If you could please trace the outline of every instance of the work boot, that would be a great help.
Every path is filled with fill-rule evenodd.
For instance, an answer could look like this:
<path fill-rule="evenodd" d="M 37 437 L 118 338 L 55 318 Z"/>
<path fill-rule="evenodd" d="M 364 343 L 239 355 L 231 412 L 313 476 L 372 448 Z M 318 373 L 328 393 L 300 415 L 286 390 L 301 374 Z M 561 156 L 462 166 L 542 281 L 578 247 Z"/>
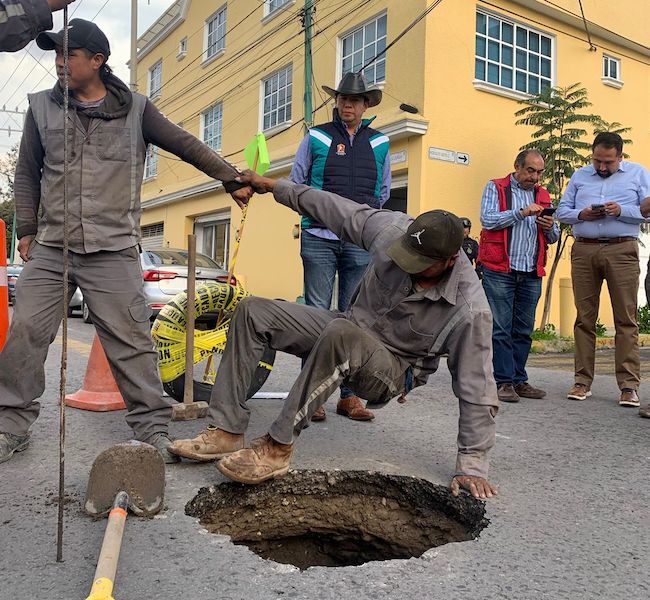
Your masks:
<path fill-rule="evenodd" d="M 169 448 L 169 452 L 179 457 L 184 457 L 193 460 L 203 462 L 207 462 L 219 459 L 243 448 L 244 446 L 244 435 L 231 433 L 213 426 L 208 426 L 208 428 L 200 432 L 198 436 L 192 439 L 179 439 L 174 441 Z"/>
<path fill-rule="evenodd" d="M 578 400 L 584 400 L 592 395 L 590 388 L 585 384 L 580 383 L 576 383 L 570 390 L 567 395 L 567 399 Z"/>
<path fill-rule="evenodd" d="M 515 389 L 511 383 L 503 383 L 498 385 L 497 390 L 498 399 L 503 402 L 507 402 L 514 403 L 519 402 L 520 398 Z"/>
<path fill-rule="evenodd" d="M 647 404 L 639 409 L 639 415 L 642 417 L 646 418 L 650 418 L 650 404 Z"/>
<path fill-rule="evenodd" d="M 541 399 L 545 397 L 546 393 L 545 391 L 534 387 L 527 382 L 523 382 L 514 386 L 514 389 L 517 395 L 520 397 L 532 399 Z"/>
<path fill-rule="evenodd" d="M 356 396 L 352 395 L 345 398 L 340 399 L 337 404 L 336 413 L 347 417 L 352 420 L 361 421 L 369 421 L 374 419 L 374 413 L 364 407 L 360 398 Z"/>
<path fill-rule="evenodd" d="M 266 435 L 251 441 L 251 447 L 236 452 L 227 456 L 217 463 L 217 469 L 226 476 L 235 481 L 247 484 L 257 484 L 269 479 L 286 474 L 289 469 L 294 444 L 282 444 L 274 440 L 270 435 Z"/>
<path fill-rule="evenodd" d="M 0 463 L 7 461 L 13 456 L 14 452 L 20 452 L 26 449 L 30 441 L 30 437 L 29 433 L 22 435 L 17 435 L 9 433 L 0 433 Z"/>
<path fill-rule="evenodd" d="M 640 407 L 640 401 L 636 390 L 629 388 L 623 388 L 621 391 L 621 395 L 619 399 L 619 406 L 628 407 Z"/>
<path fill-rule="evenodd" d="M 325 407 L 323 406 L 318 407 L 311 417 L 311 421 L 316 422 L 320 422 L 326 420 L 326 414 Z"/>
<path fill-rule="evenodd" d="M 172 443 L 173 443 L 169 435 L 165 432 L 160 432 L 152 435 L 147 438 L 143 442 L 155 447 L 162 456 L 165 463 L 168 464 L 176 463 L 180 461 L 178 457 L 170 453 L 169 449 Z"/>

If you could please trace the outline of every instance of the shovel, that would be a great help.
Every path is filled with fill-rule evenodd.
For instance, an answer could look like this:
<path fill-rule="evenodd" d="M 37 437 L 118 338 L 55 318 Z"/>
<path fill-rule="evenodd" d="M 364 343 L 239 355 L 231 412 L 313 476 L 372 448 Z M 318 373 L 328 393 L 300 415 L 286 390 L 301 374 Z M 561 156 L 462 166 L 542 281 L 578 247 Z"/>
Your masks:
<path fill-rule="evenodd" d="M 120 492 L 125 492 L 128 496 L 128 507 L 136 516 L 151 517 L 159 512 L 164 507 L 165 471 L 163 458 L 156 448 L 146 443 L 133 440 L 132 441 L 115 445 L 101 452 L 95 460 L 91 469 L 84 507 L 85 512 L 93 517 L 103 517 L 111 511 L 116 495 Z"/>

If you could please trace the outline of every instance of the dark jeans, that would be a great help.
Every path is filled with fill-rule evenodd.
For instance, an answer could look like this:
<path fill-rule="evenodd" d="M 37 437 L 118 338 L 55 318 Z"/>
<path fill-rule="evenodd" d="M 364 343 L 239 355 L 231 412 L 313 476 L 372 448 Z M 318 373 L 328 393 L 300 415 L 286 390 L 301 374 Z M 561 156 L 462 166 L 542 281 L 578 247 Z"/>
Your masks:
<path fill-rule="evenodd" d="M 515 385 L 526 382 L 528 379 L 525 367 L 532 343 L 531 334 L 534 326 L 535 312 L 541 293 L 541 278 L 534 273 L 514 271 L 508 272 L 498 272 L 484 267 L 482 283 L 493 315 L 493 360 L 494 376 L 497 384 L 510 383 Z"/>
<path fill-rule="evenodd" d="M 327 309 L 331 308 L 335 276 L 338 270 L 339 280 L 337 307 L 340 312 L 344 312 L 347 308 L 352 294 L 363 275 L 369 262 L 369 255 L 366 251 L 351 243 L 339 240 L 324 239 L 304 231 L 301 235 L 301 254 L 304 270 L 304 293 L 306 305 Z M 341 390 L 341 399 L 354 394 L 351 390 L 342 385 Z"/>

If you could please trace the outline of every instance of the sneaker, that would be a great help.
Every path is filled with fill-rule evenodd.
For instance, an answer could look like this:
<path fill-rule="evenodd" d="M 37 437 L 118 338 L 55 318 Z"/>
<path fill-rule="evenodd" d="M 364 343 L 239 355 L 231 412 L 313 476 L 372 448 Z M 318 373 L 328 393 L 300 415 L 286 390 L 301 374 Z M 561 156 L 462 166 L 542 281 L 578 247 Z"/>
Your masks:
<path fill-rule="evenodd" d="M 646 418 L 650 418 L 650 404 L 643 406 L 639 410 L 639 416 Z"/>
<path fill-rule="evenodd" d="M 628 407 L 640 407 L 640 401 L 638 396 L 637 391 L 630 388 L 623 388 L 621 391 L 621 395 L 619 401 L 619 406 Z"/>
<path fill-rule="evenodd" d="M 507 402 L 514 403 L 519 402 L 520 398 L 512 384 L 508 383 L 498 384 L 497 391 L 498 399 L 503 402 Z"/>
<path fill-rule="evenodd" d="M 270 435 L 266 435 L 251 441 L 251 447 L 241 450 L 227 456 L 217 463 L 217 469 L 226 476 L 235 481 L 247 484 L 256 484 L 286 474 L 289 469 L 294 444 L 282 444 L 274 440 Z"/>
<path fill-rule="evenodd" d="M 527 382 L 523 382 L 514 386 L 514 390 L 518 396 L 531 399 L 541 399 L 545 397 L 546 393 L 544 390 L 534 387 Z"/>
<path fill-rule="evenodd" d="M 142 441 L 155 447 L 162 456 L 165 463 L 168 464 L 176 463 L 180 461 L 179 457 L 170 453 L 169 449 L 172 443 L 170 436 L 164 432 L 160 432 L 152 435 Z"/>
<path fill-rule="evenodd" d="M 311 417 L 311 421 L 316 422 L 320 422 L 326 420 L 326 414 L 325 407 L 323 406 L 318 407 Z"/>
<path fill-rule="evenodd" d="M 576 383 L 570 390 L 567 395 L 567 399 L 578 400 L 584 400 L 592 395 L 590 388 L 586 384 Z"/>
<path fill-rule="evenodd" d="M 337 404 L 336 413 L 347 417 L 352 420 L 361 421 L 369 421 L 374 419 L 374 413 L 366 408 L 359 397 L 353 395 L 340 399 Z"/>
<path fill-rule="evenodd" d="M 182 457 L 201 462 L 205 462 L 214 461 L 244 448 L 244 435 L 230 433 L 210 425 L 208 428 L 200 432 L 197 437 L 190 439 L 179 439 L 174 441 L 168 448 L 169 452 L 178 457 Z"/>
<path fill-rule="evenodd" d="M 13 456 L 14 452 L 20 452 L 26 449 L 30 441 L 30 434 L 18 435 L 7 433 L 0 433 L 0 463 L 7 461 Z"/>

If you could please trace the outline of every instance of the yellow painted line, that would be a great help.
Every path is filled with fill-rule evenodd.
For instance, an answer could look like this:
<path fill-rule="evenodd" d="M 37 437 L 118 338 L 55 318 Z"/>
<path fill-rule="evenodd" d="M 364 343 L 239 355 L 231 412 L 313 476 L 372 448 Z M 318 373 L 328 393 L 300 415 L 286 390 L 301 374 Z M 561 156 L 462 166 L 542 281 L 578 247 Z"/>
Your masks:
<path fill-rule="evenodd" d="M 72 339 L 69 336 L 68 341 L 68 348 L 81 354 L 85 356 L 89 356 L 91 351 L 92 345 L 87 343 Z M 58 335 L 55 339 L 55 344 L 62 345 L 62 337 Z"/>

